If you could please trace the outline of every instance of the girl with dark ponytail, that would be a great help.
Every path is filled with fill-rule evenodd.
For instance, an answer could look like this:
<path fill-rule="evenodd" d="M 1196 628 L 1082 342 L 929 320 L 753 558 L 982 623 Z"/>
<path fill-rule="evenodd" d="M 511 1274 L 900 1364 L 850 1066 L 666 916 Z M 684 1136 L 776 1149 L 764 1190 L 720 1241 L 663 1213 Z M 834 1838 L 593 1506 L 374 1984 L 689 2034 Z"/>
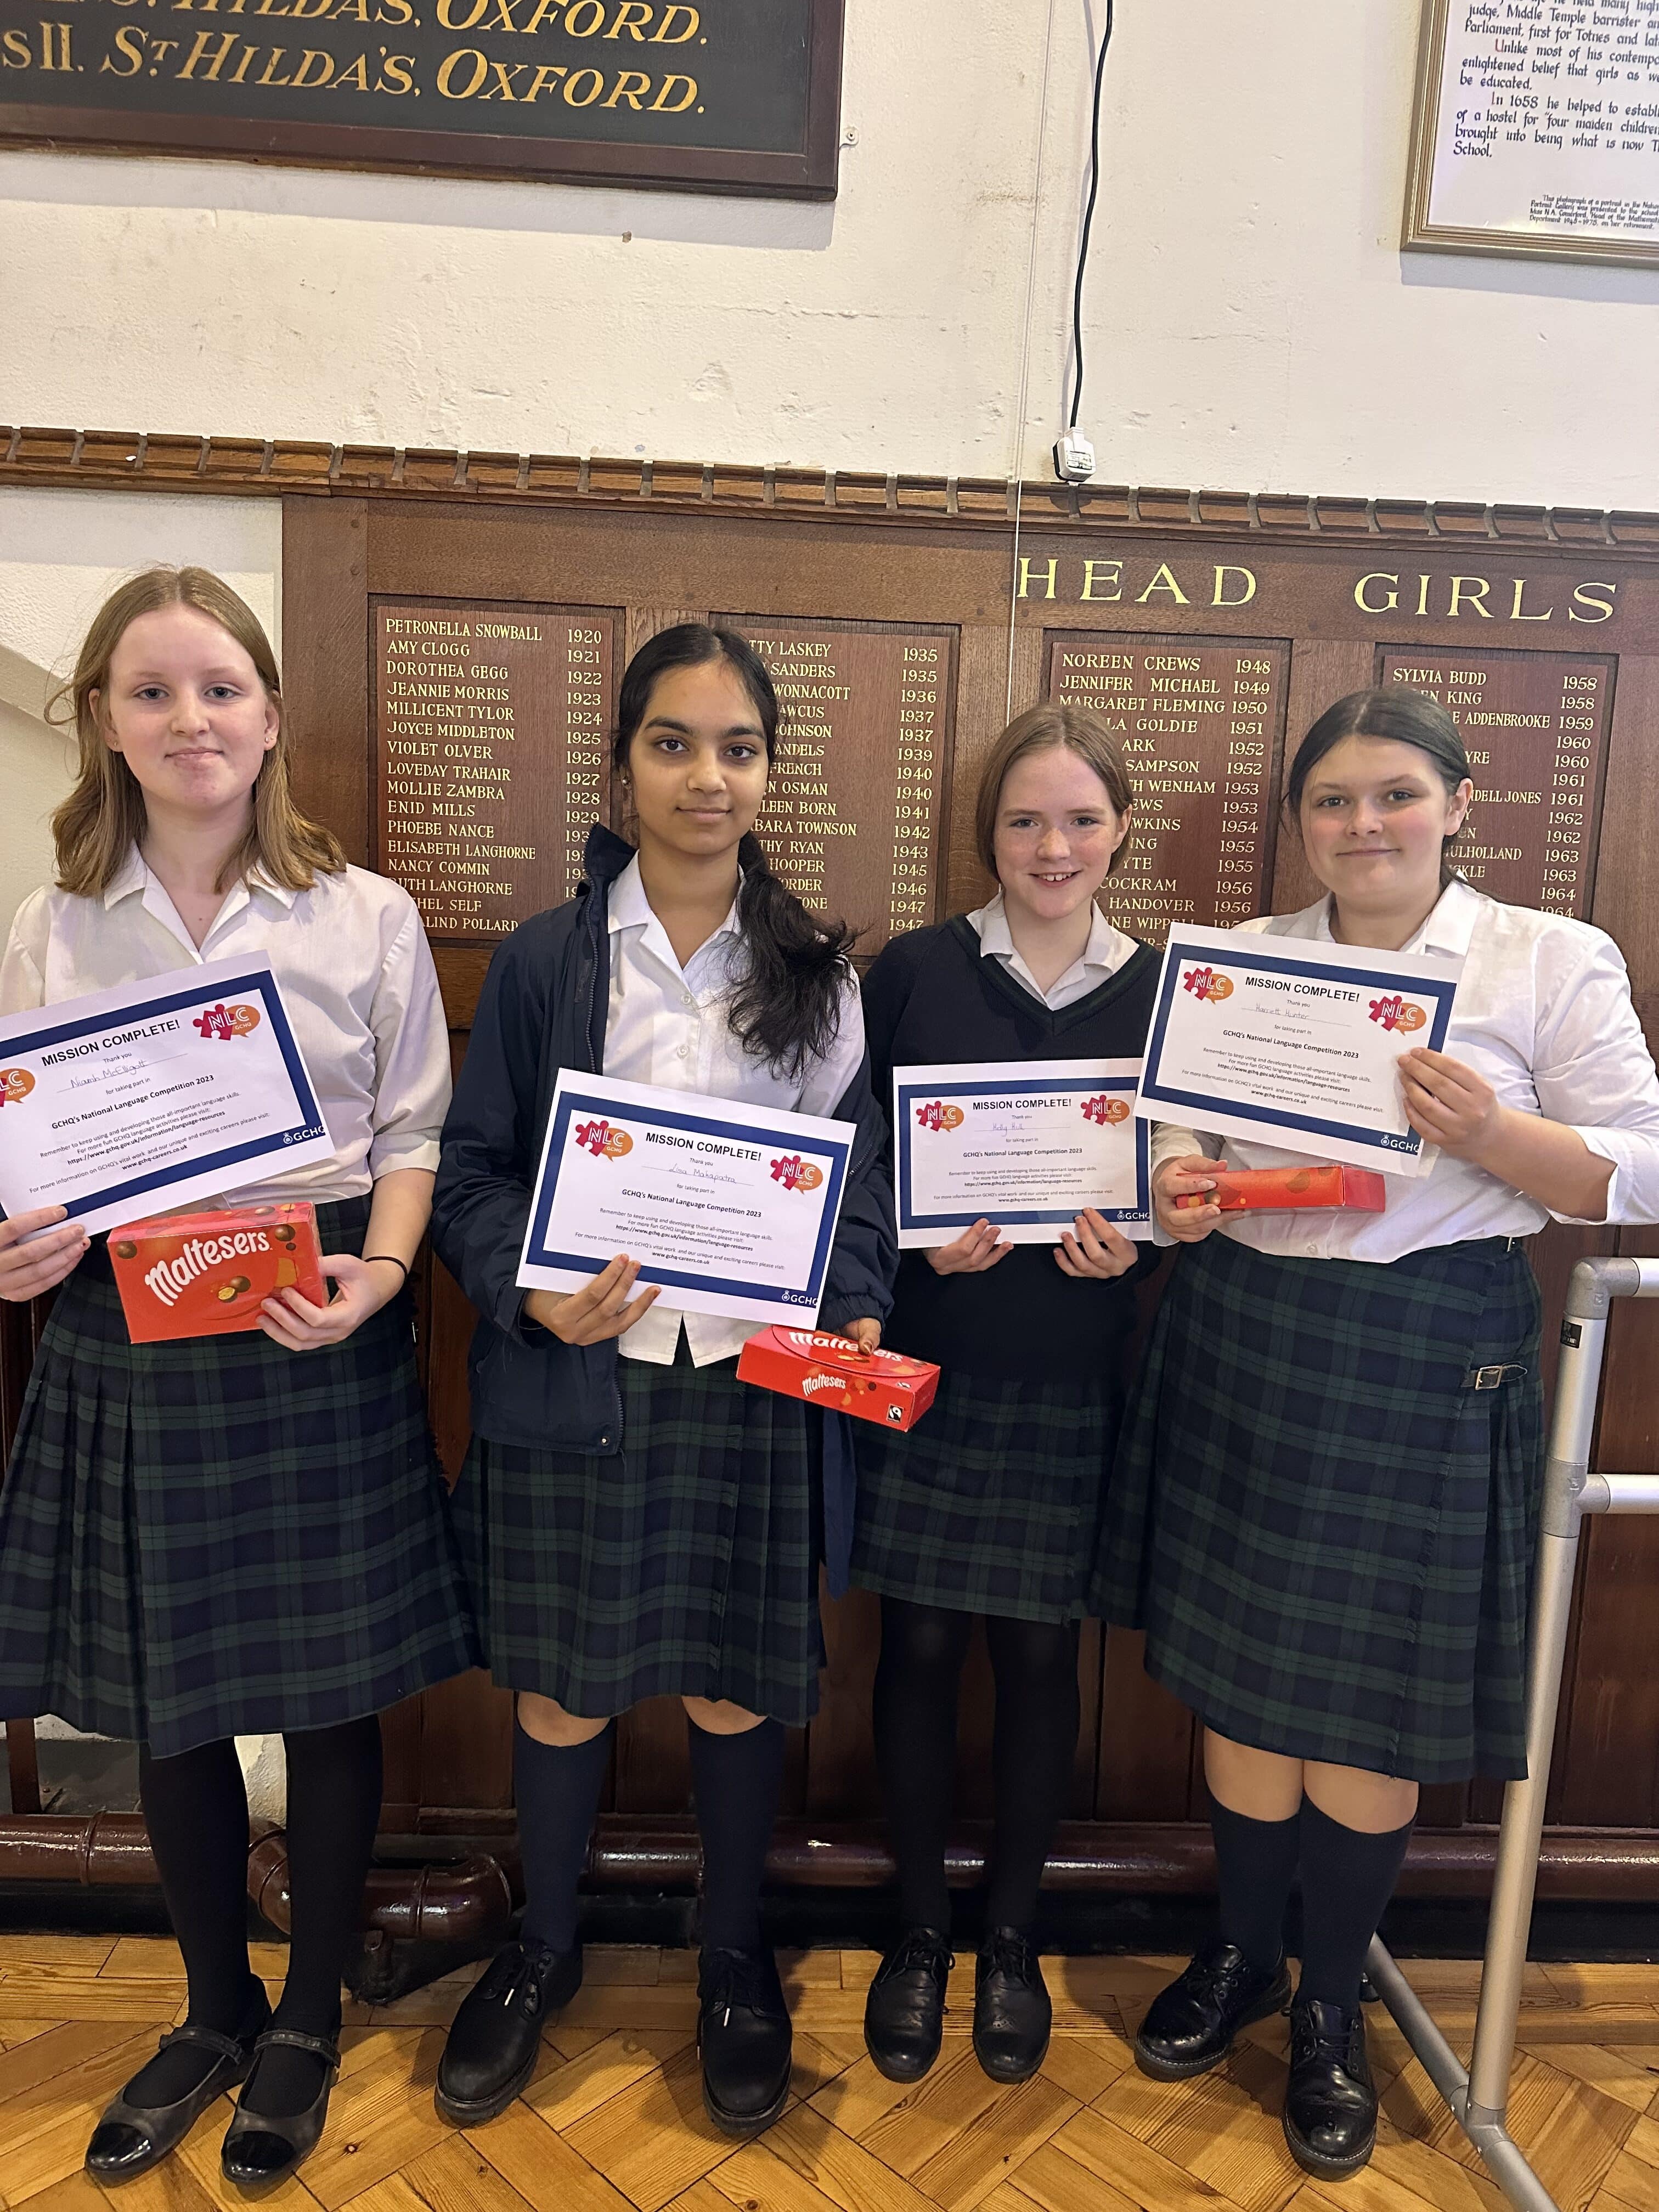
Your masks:
<path fill-rule="evenodd" d="M 815 1596 L 824 1526 L 850 1527 L 850 1506 L 823 1460 L 823 1415 L 805 1405 L 737 1383 L 734 1364 L 747 1325 L 668 1309 L 621 1254 L 579 1292 L 521 1291 L 514 1279 L 553 1088 L 560 1067 L 841 1118 L 858 1127 L 820 1321 L 874 1346 L 897 1259 L 848 931 L 814 918 L 772 873 L 753 831 L 777 743 L 778 704 L 764 665 L 738 635 L 688 622 L 649 640 L 624 672 L 614 753 L 632 844 L 595 825 L 577 897 L 518 928 L 491 962 L 446 1132 L 434 1212 L 434 1244 L 481 1312 L 471 1359 L 474 1438 L 457 1492 L 458 1522 L 495 1680 L 518 1693 L 514 1771 L 527 1902 L 522 1925 L 459 2010 L 438 2074 L 439 2110 L 467 2126 L 504 2109 L 534 2068 L 543 2018 L 580 1984 L 576 1894 L 618 1714 L 648 1695 L 678 1694 L 688 1713 L 692 1780 L 704 1854 L 699 2027 L 706 2109 L 729 2133 L 755 2133 L 781 2112 L 790 2073 L 791 2027 L 758 1915 L 761 1878 L 781 1785 L 785 1730 L 813 1713 L 822 1650 Z"/>

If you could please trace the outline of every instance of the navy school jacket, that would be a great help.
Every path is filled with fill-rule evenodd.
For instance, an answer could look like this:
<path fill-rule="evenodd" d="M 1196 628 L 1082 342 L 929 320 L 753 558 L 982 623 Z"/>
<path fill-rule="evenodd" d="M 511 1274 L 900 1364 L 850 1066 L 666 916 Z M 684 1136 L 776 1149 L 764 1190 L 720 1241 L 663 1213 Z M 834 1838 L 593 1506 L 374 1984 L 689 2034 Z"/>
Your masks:
<path fill-rule="evenodd" d="M 609 984 L 608 900 L 611 885 L 634 855 L 632 847 L 597 824 L 586 842 L 584 882 L 574 901 L 532 917 L 502 942 L 491 960 L 443 1135 L 430 1231 L 434 1248 L 480 1313 L 468 1361 L 473 1429 L 491 1441 L 605 1455 L 623 1443 L 617 1340 L 573 1346 L 524 1317 L 524 1293 L 515 1279 L 557 1071 L 602 1072 Z M 858 1127 L 819 1318 L 825 1328 L 890 1313 L 897 1256 L 890 1186 L 884 1167 L 886 1126 L 872 1093 L 867 1059 L 834 1113 Z M 851 1504 L 841 1436 L 826 1442 L 825 1534 L 834 1581 Z"/>

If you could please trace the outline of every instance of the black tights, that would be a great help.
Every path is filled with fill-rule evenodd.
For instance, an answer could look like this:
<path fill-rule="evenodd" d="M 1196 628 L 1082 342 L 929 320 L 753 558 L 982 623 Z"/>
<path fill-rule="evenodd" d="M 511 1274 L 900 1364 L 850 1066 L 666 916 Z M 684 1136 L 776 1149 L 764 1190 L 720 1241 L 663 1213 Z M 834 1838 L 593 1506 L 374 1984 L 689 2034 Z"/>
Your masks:
<path fill-rule="evenodd" d="M 944 1863 L 952 1799 L 959 1680 L 974 1617 L 970 1613 L 883 1597 L 881 1652 L 872 1700 L 876 1751 L 906 1923 L 948 1931 L 951 1919 Z M 1046 1857 L 1064 1807 L 1079 1723 L 1077 1626 L 988 1617 L 985 1628 L 996 1691 L 994 1745 L 994 1837 L 986 1910 L 986 1927 L 1031 1928 Z"/>
<path fill-rule="evenodd" d="M 141 1747 L 141 1801 L 165 1899 L 186 1966 L 190 2021 L 228 2034 L 245 2034 L 258 2023 L 263 2000 L 250 1968 L 246 1927 L 247 1803 L 234 1741 L 224 1738 L 161 1759 Z M 288 1777 L 287 1840 L 291 1909 L 289 1969 L 273 2024 L 331 2039 L 339 2030 L 341 1972 L 358 1922 L 382 1793 L 381 1741 L 378 1719 L 372 1716 L 331 1728 L 284 1734 Z M 322 2081 L 322 2062 L 308 2054 L 279 2048 L 262 2056 L 246 2099 L 251 2109 L 276 2118 L 301 2110 L 313 2100 Z M 134 2103 L 166 2104 L 185 2094 L 215 2062 L 202 2048 L 182 2045 L 158 2056 L 128 2088 Z"/>

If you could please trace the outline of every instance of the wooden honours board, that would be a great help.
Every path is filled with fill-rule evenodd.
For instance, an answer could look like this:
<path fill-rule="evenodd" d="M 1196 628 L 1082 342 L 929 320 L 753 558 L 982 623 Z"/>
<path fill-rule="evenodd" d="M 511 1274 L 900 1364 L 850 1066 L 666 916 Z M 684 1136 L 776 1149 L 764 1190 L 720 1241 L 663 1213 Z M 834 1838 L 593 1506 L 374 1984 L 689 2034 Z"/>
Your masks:
<path fill-rule="evenodd" d="M 574 892 L 588 826 L 605 813 L 607 741 L 614 714 L 616 617 L 612 611 L 514 603 L 385 599 L 374 603 L 371 631 L 380 866 L 414 895 L 429 935 L 446 939 L 497 937 Z"/>
<path fill-rule="evenodd" d="M 1136 798 L 1131 849 L 1106 886 L 1102 901 L 1113 921 L 1127 933 L 1161 946 L 1173 921 L 1224 927 L 1258 914 L 1272 880 L 1274 817 L 1282 750 L 1290 652 L 1284 641 L 1121 635 L 1097 631 L 1048 634 L 1046 691 L 1049 698 L 1100 714 L 1125 755 Z"/>
<path fill-rule="evenodd" d="M 865 945 L 984 900 L 972 823 L 979 770 L 1009 715 L 1059 696 L 1103 714 L 1139 787 L 1133 866 L 1109 879 L 1108 905 L 1122 927 L 1156 943 L 1176 918 L 1217 923 L 1304 905 L 1317 891 L 1280 807 L 1285 767 L 1304 732 L 1339 697 L 1370 684 L 1414 682 L 1444 699 L 1470 749 L 1480 789 L 1464 858 L 1480 890 L 1586 915 L 1622 945 L 1640 1008 L 1659 1036 L 1659 938 L 1649 851 L 1659 796 L 1659 519 L 1449 514 L 1425 527 L 1422 512 L 1142 492 L 1117 515 L 1110 495 L 1027 486 L 1018 544 L 1001 489 L 958 485 L 956 510 L 880 479 L 756 482 L 760 472 L 574 462 L 544 496 L 541 461 L 512 464 L 526 489 L 451 495 L 458 459 L 407 456 L 397 490 L 346 492 L 352 454 L 285 505 L 286 678 L 301 802 L 338 829 L 352 857 L 401 874 L 421 898 L 459 1050 L 499 932 L 568 891 L 589 820 L 607 812 L 604 744 L 628 652 L 687 615 L 731 621 L 754 639 L 775 674 L 786 721 L 763 833 L 778 870 L 807 901 L 865 927 Z M 1569 1882 L 1610 1892 L 1659 1851 L 1659 1692 L 1643 1593 L 1659 1574 L 1659 1524 L 1626 1516 L 1589 1532 L 1552 1820 L 1597 1833 Z M 1135 1640 L 1085 1624 L 1084 1719 L 1069 1813 L 1108 1880 L 1155 1886 L 1177 1860 L 1206 1881 L 1192 1723 L 1143 1672 Z M 868 1729 L 874 1601 L 857 1591 L 825 1609 L 830 1662 L 820 1711 L 793 1757 L 783 1816 L 804 1824 L 799 1879 L 848 1878 L 880 1808 Z M 388 1823 L 471 1836 L 509 1818 L 511 1702 L 471 1676 L 389 1723 Z M 684 1717 L 665 1700 L 623 1718 L 607 1821 L 642 1880 L 642 1815 L 688 1839 Z M 1650 1371 L 1659 1352 L 1659 1308 L 1615 1315 L 1602 1415 L 1602 1462 L 1654 1469 Z M 453 1471 L 466 1449 L 468 1308 L 437 1267 L 428 1270 L 423 1352 L 434 1434 Z M 1429 1794 L 1419 1850 L 1472 1887 L 1488 1863 L 1498 1792 L 1480 1784 Z M 1566 1270 L 1583 1251 L 1652 1251 L 1650 1231 L 1552 1226 L 1533 1246 L 1549 1316 L 1557 1316 Z M 965 1698 L 958 1807 L 971 1819 L 990 1808 L 988 1691 Z M 444 489 L 410 491 L 416 461 Z"/>
<path fill-rule="evenodd" d="M 1461 869 L 1480 888 L 1501 901 L 1583 917 L 1589 909 L 1598 834 L 1607 734 L 1613 694 L 1613 663 L 1602 658 L 1523 651 L 1427 653 L 1408 648 L 1383 648 L 1378 654 L 1377 683 L 1407 685 L 1430 694 L 1446 706 L 1463 739 L 1474 773 L 1475 796 L 1455 855 Z"/>
<path fill-rule="evenodd" d="M 721 616 L 716 618 L 750 639 L 772 676 L 780 706 L 780 750 L 757 828 L 781 877 L 810 908 L 847 920 L 860 931 L 860 952 L 874 952 L 889 937 L 936 919 L 956 674 L 955 634 L 947 629 Z"/>

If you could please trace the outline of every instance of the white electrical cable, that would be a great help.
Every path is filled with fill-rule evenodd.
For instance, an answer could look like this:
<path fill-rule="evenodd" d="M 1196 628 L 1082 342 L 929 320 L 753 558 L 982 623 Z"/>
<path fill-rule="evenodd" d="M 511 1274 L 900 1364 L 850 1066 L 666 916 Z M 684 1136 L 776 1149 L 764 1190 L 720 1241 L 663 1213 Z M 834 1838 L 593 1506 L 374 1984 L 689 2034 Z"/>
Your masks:
<path fill-rule="evenodd" d="M 1056 0 L 1049 0 L 1040 94 L 1031 222 L 1018 391 L 1010 474 L 1015 488 L 1014 525 L 1011 565 L 1005 720 L 1012 720 L 1013 656 L 1018 599 L 1022 516 L 1024 433 L 1026 424 L 1036 257 Z"/>

